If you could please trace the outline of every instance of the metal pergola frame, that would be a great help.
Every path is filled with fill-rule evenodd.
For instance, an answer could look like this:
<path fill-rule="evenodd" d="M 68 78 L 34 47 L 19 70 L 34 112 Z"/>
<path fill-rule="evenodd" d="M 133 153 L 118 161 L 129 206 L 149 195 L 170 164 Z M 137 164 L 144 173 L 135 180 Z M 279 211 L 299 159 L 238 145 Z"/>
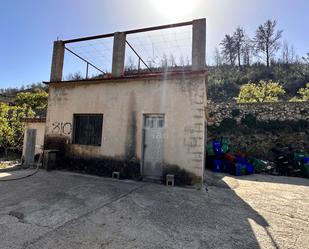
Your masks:
<path fill-rule="evenodd" d="M 84 37 L 74 39 L 64 40 L 62 41 L 66 50 L 74 55 L 86 63 L 86 79 L 88 79 L 89 66 L 91 66 L 100 72 L 103 74 L 103 75 L 107 73 L 105 72 L 90 62 L 73 51 L 65 46 L 66 44 L 86 41 L 98 39 L 114 37 L 114 33 L 110 33 L 106 34 L 92 36 Z M 125 35 L 152 31 L 181 27 L 185 26 L 189 26 L 193 24 L 193 21 L 189 21 L 187 22 L 183 22 L 152 27 L 136 29 L 121 32 L 127 34 Z M 126 39 L 126 44 L 131 48 L 138 58 L 138 72 L 140 69 L 140 63 L 142 62 L 149 71 L 152 72 L 151 68 L 150 68 L 137 52 L 127 40 Z"/>
<path fill-rule="evenodd" d="M 193 21 L 187 21 L 189 22 L 184 22 L 171 24 L 158 26 L 151 27 L 138 29 L 130 30 L 122 32 L 126 34 L 129 34 L 140 33 L 145 32 L 154 31 L 158 30 L 163 29 L 175 28 L 185 26 L 189 26 L 193 24 Z M 65 44 L 70 43 L 79 42 L 97 39 L 113 37 L 114 35 L 114 33 L 110 33 L 106 34 L 92 36 L 84 37 L 74 39 L 64 40 L 63 43 Z"/>

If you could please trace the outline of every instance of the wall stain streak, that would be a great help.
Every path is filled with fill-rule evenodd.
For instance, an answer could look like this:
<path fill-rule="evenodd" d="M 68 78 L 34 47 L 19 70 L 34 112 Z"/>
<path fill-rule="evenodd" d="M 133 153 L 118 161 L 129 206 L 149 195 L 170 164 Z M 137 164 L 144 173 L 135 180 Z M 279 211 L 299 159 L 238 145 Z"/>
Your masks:
<path fill-rule="evenodd" d="M 136 149 L 137 143 L 136 139 L 137 133 L 137 119 L 136 114 L 137 116 L 136 109 L 136 96 L 134 91 L 133 90 L 130 94 L 128 104 L 128 109 L 127 128 L 126 137 L 125 152 L 125 156 L 127 160 L 131 160 L 137 157 L 136 154 Z"/>

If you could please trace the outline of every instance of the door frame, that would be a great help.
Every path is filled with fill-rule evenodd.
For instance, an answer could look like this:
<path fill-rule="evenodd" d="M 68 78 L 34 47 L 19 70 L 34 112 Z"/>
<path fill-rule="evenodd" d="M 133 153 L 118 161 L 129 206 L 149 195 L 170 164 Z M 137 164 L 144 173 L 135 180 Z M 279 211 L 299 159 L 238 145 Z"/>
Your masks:
<path fill-rule="evenodd" d="M 160 116 L 164 118 L 164 131 L 166 128 L 166 115 L 163 113 L 142 113 L 142 120 L 141 118 L 142 126 L 142 134 L 141 151 L 141 158 L 140 169 L 140 173 L 142 178 L 144 177 L 143 172 L 144 174 L 144 168 L 145 150 L 145 130 L 146 132 L 145 125 L 145 118 L 148 116 Z M 164 156 L 164 142 L 162 145 L 162 152 Z M 163 162 L 165 160 L 162 160 L 162 164 Z M 163 173 L 163 170 L 162 171 Z"/>

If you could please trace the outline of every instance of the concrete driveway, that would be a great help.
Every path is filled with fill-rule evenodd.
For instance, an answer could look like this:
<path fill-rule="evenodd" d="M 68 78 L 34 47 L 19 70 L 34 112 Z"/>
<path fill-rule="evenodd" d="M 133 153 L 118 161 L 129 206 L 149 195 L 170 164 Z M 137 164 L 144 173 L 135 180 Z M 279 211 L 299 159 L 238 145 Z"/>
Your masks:
<path fill-rule="evenodd" d="M 18 181 L 0 182 L 0 248 L 61 248 L 65 249 L 72 248 L 178 248 L 309 248 L 309 179 L 303 179 L 255 175 L 239 178 L 220 175 L 214 176 L 214 186 L 208 187 L 208 192 L 189 189 L 168 187 L 142 182 L 120 181 L 65 172 L 51 172 L 39 171 L 37 175 Z"/>

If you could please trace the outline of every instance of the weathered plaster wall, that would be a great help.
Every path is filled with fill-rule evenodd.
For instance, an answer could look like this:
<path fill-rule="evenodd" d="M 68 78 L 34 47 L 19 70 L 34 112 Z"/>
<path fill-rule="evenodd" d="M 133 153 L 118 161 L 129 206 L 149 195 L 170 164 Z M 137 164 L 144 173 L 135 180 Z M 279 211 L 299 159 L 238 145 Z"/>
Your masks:
<path fill-rule="evenodd" d="M 44 144 L 45 126 L 45 123 L 43 122 L 27 122 L 25 126 L 24 140 L 23 145 L 23 150 L 22 154 L 24 157 L 25 153 L 25 147 L 27 143 L 27 129 L 36 129 L 36 139 L 35 154 L 37 154 L 41 152 Z"/>
<path fill-rule="evenodd" d="M 234 102 L 225 102 L 221 103 L 208 103 L 208 140 L 217 139 L 221 137 L 227 137 L 230 139 L 232 148 L 237 151 L 245 151 L 250 154 L 256 156 L 266 159 L 273 159 L 274 155 L 272 151 L 276 148 L 289 147 L 292 151 L 303 150 L 309 151 L 309 102 L 292 103 L 288 102 L 268 103 L 244 104 L 238 104 Z"/>
<path fill-rule="evenodd" d="M 49 85 L 49 96 L 46 129 L 46 136 L 47 140 L 59 139 L 63 138 L 70 144 L 72 140 L 73 113 L 103 113 L 103 133 L 102 146 L 68 145 L 70 154 L 86 156 L 103 156 L 129 160 L 134 157 L 141 161 L 142 142 L 143 114 L 151 114 L 160 113 L 165 114 L 165 120 L 166 124 L 164 146 L 164 163 L 178 166 L 202 178 L 204 159 L 204 112 L 206 103 L 205 74 L 196 74 L 163 79 L 159 78 L 147 79 L 117 80 L 106 82 L 60 83 Z"/>

